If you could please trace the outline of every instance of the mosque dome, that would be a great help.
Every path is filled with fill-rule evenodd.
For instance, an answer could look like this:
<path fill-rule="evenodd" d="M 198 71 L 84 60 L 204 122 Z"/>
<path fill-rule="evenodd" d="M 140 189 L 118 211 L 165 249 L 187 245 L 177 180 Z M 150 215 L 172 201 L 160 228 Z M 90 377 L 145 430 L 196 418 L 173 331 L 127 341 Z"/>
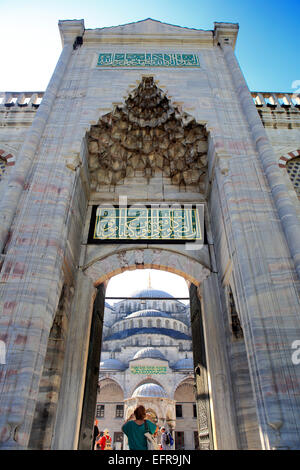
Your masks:
<path fill-rule="evenodd" d="M 140 297 L 159 298 L 174 298 L 173 296 L 168 293 L 164 291 L 155 289 L 149 287 L 146 289 L 138 290 L 133 293 L 132 293 L 131 297 L 136 298 Z"/>
<path fill-rule="evenodd" d="M 194 369 L 193 358 L 189 357 L 191 358 L 186 358 L 178 360 L 172 367 L 173 369 L 178 370 Z"/>
<path fill-rule="evenodd" d="M 141 359 L 146 358 L 159 359 L 166 360 L 165 356 L 157 349 L 150 347 L 146 348 L 144 348 L 136 352 L 136 353 L 133 358 L 134 359 Z"/>
<path fill-rule="evenodd" d="M 100 371 L 107 370 L 124 370 L 127 368 L 125 364 L 119 360 L 117 359 L 105 359 L 104 361 L 100 362 Z"/>
<path fill-rule="evenodd" d="M 170 316 L 168 313 L 153 309 L 144 309 L 132 313 L 127 316 L 126 319 L 130 318 L 145 317 L 161 317 L 170 318 Z"/>
<path fill-rule="evenodd" d="M 152 383 L 148 383 L 140 386 L 135 390 L 132 396 L 133 397 L 167 397 L 166 393 L 162 387 L 156 384 Z"/>

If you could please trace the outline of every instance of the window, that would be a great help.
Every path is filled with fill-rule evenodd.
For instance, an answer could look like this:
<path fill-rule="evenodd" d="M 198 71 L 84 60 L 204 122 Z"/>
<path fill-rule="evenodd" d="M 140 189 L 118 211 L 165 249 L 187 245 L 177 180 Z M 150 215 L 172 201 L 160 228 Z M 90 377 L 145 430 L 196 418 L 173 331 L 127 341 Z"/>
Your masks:
<path fill-rule="evenodd" d="M 176 416 L 177 418 L 181 418 L 183 417 L 182 410 L 182 405 L 180 404 L 176 404 Z"/>
<path fill-rule="evenodd" d="M 96 407 L 96 417 L 102 418 L 104 417 L 104 413 L 105 405 L 103 405 L 97 404 Z"/>
<path fill-rule="evenodd" d="M 196 404 L 193 404 L 193 418 L 197 418 L 197 413 Z"/>
<path fill-rule="evenodd" d="M 4 161 L 0 158 L 0 182 L 1 180 L 4 175 L 6 169 L 6 165 Z"/>
<path fill-rule="evenodd" d="M 118 405 L 116 405 L 116 418 L 123 418 L 124 416 L 124 405 L 122 404 Z"/>
<path fill-rule="evenodd" d="M 287 162 L 286 167 L 286 169 L 290 179 L 292 182 L 298 197 L 300 197 L 300 157 L 295 157 L 297 158 L 293 158 Z"/>

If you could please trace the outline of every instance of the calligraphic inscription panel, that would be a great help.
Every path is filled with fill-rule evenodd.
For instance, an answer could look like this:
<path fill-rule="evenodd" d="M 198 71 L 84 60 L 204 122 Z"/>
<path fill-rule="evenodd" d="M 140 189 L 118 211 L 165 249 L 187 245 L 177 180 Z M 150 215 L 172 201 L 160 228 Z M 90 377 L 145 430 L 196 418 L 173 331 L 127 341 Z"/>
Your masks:
<path fill-rule="evenodd" d="M 160 374 L 158 375 L 166 374 L 167 372 L 167 367 L 165 366 L 144 366 L 138 365 L 136 366 L 131 366 L 130 371 L 133 374 L 151 375 L 155 375 Z"/>
<path fill-rule="evenodd" d="M 200 67 L 199 57 L 195 54 L 189 54 L 173 53 L 169 54 L 165 53 L 100 53 L 98 57 L 97 67 Z"/>
<path fill-rule="evenodd" d="M 152 243 L 174 242 L 178 243 L 185 242 L 203 242 L 203 205 L 198 204 L 194 206 L 190 205 L 188 207 L 177 205 L 169 207 L 161 207 L 137 206 L 124 207 L 105 205 L 97 206 L 93 206 L 88 242 L 91 243 L 99 243 L 103 242 L 112 243 L 117 242 L 127 243 L 131 242 Z"/>

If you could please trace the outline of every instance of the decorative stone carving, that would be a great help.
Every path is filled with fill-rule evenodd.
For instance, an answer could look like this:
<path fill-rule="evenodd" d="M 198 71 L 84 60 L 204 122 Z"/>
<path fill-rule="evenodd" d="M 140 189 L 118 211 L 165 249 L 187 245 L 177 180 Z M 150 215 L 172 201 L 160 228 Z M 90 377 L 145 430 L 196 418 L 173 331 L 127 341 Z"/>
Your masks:
<path fill-rule="evenodd" d="M 91 179 L 91 188 L 96 191 L 98 184 L 105 185 L 115 185 L 125 178 L 137 176 L 137 172 L 150 179 L 158 171 L 162 172 L 164 176 L 169 177 L 174 185 L 197 185 L 204 180 L 207 166 L 207 136 L 204 126 L 197 124 L 194 118 L 185 113 L 181 113 L 177 107 L 173 107 L 166 95 L 157 86 L 154 82 L 153 77 L 144 77 L 138 87 L 132 91 L 125 102 L 124 106 L 117 106 L 114 111 L 103 116 L 96 125 L 92 126 L 88 136 L 89 160 L 89 167 Z"/>

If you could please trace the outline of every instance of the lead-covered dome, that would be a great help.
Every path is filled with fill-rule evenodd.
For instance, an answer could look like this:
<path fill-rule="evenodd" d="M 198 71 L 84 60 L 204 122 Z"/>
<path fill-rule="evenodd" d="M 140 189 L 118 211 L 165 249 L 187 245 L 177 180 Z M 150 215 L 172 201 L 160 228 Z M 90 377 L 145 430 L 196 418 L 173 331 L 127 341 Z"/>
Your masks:
<path fill-rule="evenodd" d="M 117 359 L 106 359 L 101 362 L 100 363 L 100 371 L 105 370 L 124 370 L 127 368 L 125 364 L 119 360 Z"/>
<path fill-rule="evenodd" d="M 193 358 L 189 357 L 191 358 L 186 358 L 178 360 L 172 367 L 173 369 L 178 370 L 183 370 L 192 369 L 194 368 L 193 359 Z"/>
<path fill-rule="evenodd" d="M 166 393 L 162 387 L 156 384 L 152 383 L 148 383 L 140 386 L 135 390 L 132 396 L 133 397 L 167 397 Z"/>
<path fill-rule="evenodd" d="M 165 356 L 162 353 L 162 352 L 157 349 L 150 347 L 146 348 L 144 348 L 140 350 L 134 355 L 133 359 L 139 359 L 148 358 L 157 359 L 166 360 Z"/>
<path fill-rule="evenodd" d="M 140 297 L 159 298 L 174 298 L 173 296 L 168 293 L 164 291 L 151 288 L 147 288 L 147 289 L 138 290 L 132 293 L 131 297 L 136 298 Z"/>

